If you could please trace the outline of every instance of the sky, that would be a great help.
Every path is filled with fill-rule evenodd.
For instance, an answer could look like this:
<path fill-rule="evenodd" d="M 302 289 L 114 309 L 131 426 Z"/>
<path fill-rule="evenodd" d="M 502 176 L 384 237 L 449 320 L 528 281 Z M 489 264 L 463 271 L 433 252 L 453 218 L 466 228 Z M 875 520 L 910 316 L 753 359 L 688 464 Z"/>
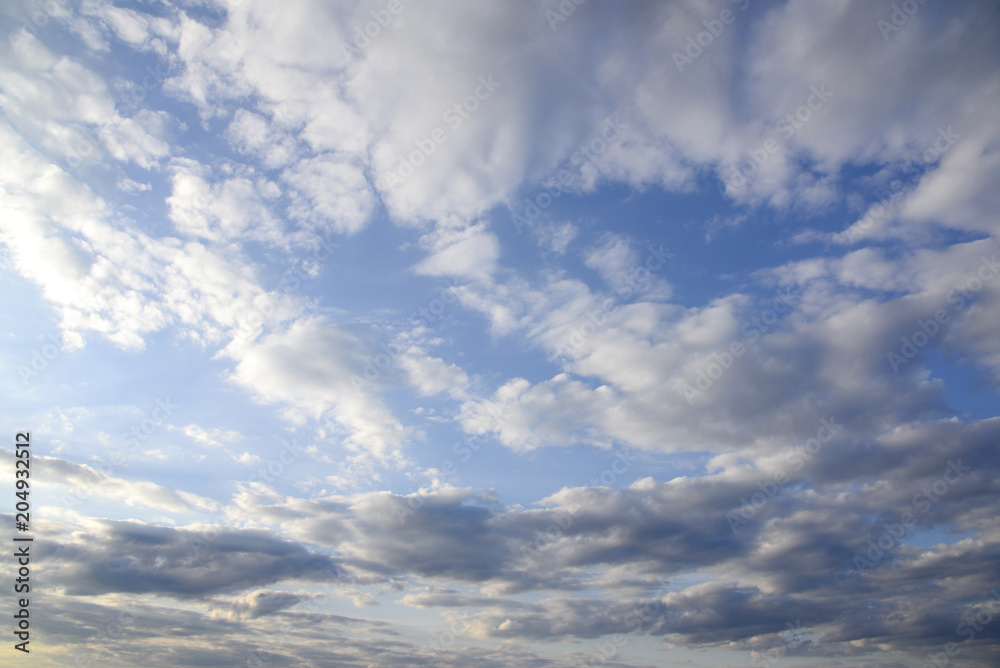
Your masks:
<path fill-rule="evenodd" d="M 30 657 L 17 650 L 9 615 L 0 664 L 43 666 L 399 666 L 980 667 L 1000 664 L 1000 292 L 997 213 L 1000 208 L 1000 3 L 965 1 L 532 1 L 8 0 L 0 6 L 0 412 L 5 538 L 31 536 Z M 15 432 L 31 431 L 30 530 L 15 528 Z M 12 555 L 0 567 L 3 615 L 16 613 Z"/>

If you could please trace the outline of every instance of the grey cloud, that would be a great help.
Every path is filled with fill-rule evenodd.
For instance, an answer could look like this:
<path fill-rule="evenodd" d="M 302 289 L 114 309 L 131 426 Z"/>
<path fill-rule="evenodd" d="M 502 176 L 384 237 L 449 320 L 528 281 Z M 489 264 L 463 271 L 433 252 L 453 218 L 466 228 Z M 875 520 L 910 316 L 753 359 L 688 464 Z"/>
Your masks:
<path fill-rule="evenodd" d="M 201 597 L 216 593 L 236 591 L 289 579 L 322 582 L 338 578 L 342 575 L 335 560 L 263 531 L 226 529 L 222 531 L 206 546 L 204 536 L 198 532 L 126 521 L 94 520 L 90 528 L 74 535 L 73 539 L 47 543 L 40 551 L 41 557 L 59 568 L 53 574 L 54 581 L 72 595 L 98 595 L 113 592 L 138 593 L 154 593 L 182 598 Z"/>

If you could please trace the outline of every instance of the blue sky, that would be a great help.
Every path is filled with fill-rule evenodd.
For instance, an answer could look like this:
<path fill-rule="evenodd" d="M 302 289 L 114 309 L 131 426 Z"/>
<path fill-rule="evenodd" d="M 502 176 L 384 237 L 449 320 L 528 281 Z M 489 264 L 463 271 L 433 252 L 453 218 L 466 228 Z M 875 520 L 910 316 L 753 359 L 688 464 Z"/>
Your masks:
<path fill-rule="evenodd" d="M 997 187 L 998 9 L 989 3 L 875 2 L 409 2 L 13 0 L 0 9 L 0 288 L 3 424 L 33 432 L 33 664 L 128 666 L 753 666 L 922 668 L 943 652 L 954 666 L 995 666 L 999 650 L 998 397 Z M 5 445 L 2 468 L 13 480 L 13 455 Z M 1 509 L 14 534 L 13 505 Z"/>

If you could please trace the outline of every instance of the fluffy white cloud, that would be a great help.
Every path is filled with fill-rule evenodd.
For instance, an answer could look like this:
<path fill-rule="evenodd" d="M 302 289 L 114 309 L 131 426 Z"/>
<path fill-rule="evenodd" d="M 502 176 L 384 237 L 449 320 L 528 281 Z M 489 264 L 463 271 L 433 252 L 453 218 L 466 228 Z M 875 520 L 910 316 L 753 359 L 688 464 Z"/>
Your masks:
<path fill-rule="evenodd" d="M 499 246 L 495 236 L 487 230 L 485 225 L 442 227 L 424 237 L 422 241 L 433 253 L 414 268 L 417 273 L 435 276 L 449 276 L 479 278 L 487 277 L 494 272 L 499 253 Z"/>
<path fill-rule="evenodd" d="M 292 324 L 286 331 L 269 335 L 256 342 L 230 348 L 228 354 L 237 361 L 231 378 L 263 402 L 281 402 L 289 406 L 290 416 L 298 420 L 308 417 L 316 420 L 331 417 L 348 432 L 344 442 L 349 450 L 371 456 L 383 462 L 399 461 L 401 447 L 409 432 L 382 402 L 368 390 L 363 373 L 368 350 L 358 337 L 343 328 L 314 319 L 303 319 Z"/>

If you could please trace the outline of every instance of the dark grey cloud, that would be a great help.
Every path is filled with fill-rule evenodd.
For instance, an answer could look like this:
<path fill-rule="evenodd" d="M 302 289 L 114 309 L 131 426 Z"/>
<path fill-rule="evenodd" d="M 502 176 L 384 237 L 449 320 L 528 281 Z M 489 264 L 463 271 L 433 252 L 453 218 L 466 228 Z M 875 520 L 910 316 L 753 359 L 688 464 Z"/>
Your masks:
<path fill-rule="evenodd" d="M 40 556 L 53 566 L 52 584 L 63 587 L 69 595 L 97 595 L 115 592 L 130 593 L 150 593 L 179 597 L 204 597 L 212 594 L 239 591 L 284 580 L 321 582 L 340 579 L 341 572 L 335 560 L 329 556 L 310 551 L 298 543 L 282 539 L 269 532 L 250 530 L 226 529 L 219 531 L 206 546 L 204 534 L 194 531 L 151 525 L 135 521 L 92 520 L 88 529 L 74 533 L 71 540 L 44 542 L 37 547 Z"/>
<path fill-rule="evenodd" d="M 272 502 L 259 512 L 283 519 L 280 530 L 306 542 L 324 545 L 321 527 L 335 525 L 338 556 L 347 571 L 431 584 L 431 589 L 408 595 L 400 602 L 422 608 L 478 610 L 469 626 L 482 636 L 513 639 L 593 638 L 636 631 L 627 614 L 645 601 L 658 609 L 641 627 L 641 632 L 694 648 L 738 643 L 749 651 L 764 651 L 776 645 L 791 621 L 808 627 L 811 639 L 781 651 L 818 657 L 857 655 L 863 647 L 932 648 L 956 641 L 956 625 L 1000 580 L 998 549 L 987 537 L 997 530 L 996 487 L 1000 466 L 994 446 L 1000 436 L 1000 421 L 979 421 L 944 420 L 891 430 L 867 443 L 849 433 L 837 434 L 797 470 L 772 452 L 710 475 L 661 482 L 645 478 L 626 488 L 565 488 L 532 508 L 508 508 L 473 491 L 444 488 L 404 497 L 375 492 L 313 507 L 295 518 Z M 734 530 L 728 518 L 752 498 L 766 500 Z M 962 649 L 968 657 L 994 644 L 994 631 L 980 633 Z M 490 593 L 487 598 L 446 587 L 457 580 Z M 607 600 L 567 598 L 568 593 L 605 591 Z M 649 599 L 657 582 L 674 581 L 670 591 Z M 529 591 L 544 595 L 540 602 L 527 604 L 516 597 Z M 777 470 L 788 473 L 789 483 L 769 486 Z M 694 573 L 701 575 L 702 584 L 683 584 Z"/>
<path fill-rule="evenodd" d="M 956 628 L 988 600 L 1000 581 L 1000 549 L 989 537 L 997 531 L 1000 420 L 965 421 L 954 419 L 903 426 L 865 441 L 844 429 L 795 470 L 781 452 L 763 451 L 705 476 L 659 481 L 647 477 L 626 488 L 564 488 L 531 508 L 505 507 L 493 493 L 445 487 L 404 497 L 380 492 L 313 501 L 271 494 L 262 486 L 238 495 L 230 513 L 268 523 L 271 529 L 177 529 L 133 521 L 89 520 L 78 530 L 52 524 L 39 547 L 39 558 L 50 564 L 49 583 L 72 595 L 152 594 L 189 600 L 221 611 L 212 623 L 242 625 L 293 617 L 305 632 L 321 620 L 377 628 L 373 624 L 300 611 L 315 584 L 378 584 L 404 590 L 401 604 L 425 609 L 473 611 L 466 626 L 478 637 L 514 640 L 593 639 L 636 632 L 688 647 L 740 646 L 750 653 L 776 647 L 790 622 L 809 628 L 810 641 L 783 648 L 783 654 L 819 657 L 857 656 L 871 647 L 930 650 L 966 640 Z M 996 647 L 999 625 L 986 626 L 961 646 L 967 658 Z M 787 473 L 787 483 L 773 485 L 776 471 Z M 604 592 L 601 598 L 572 598 L 583 592 Z M 193 665 L 194 657 L 177 655 L 178 665 Z M 734 527 L 730 518 L 742 511 L 745 519 Z M 275 661 L 292 660 L 272 647 Z M 647 611 L 638 628 L 634 610 Z M 747 513 L 749 499 L 765 501 Z M 534 603 L 519 598 L 531 592 Z"/>

